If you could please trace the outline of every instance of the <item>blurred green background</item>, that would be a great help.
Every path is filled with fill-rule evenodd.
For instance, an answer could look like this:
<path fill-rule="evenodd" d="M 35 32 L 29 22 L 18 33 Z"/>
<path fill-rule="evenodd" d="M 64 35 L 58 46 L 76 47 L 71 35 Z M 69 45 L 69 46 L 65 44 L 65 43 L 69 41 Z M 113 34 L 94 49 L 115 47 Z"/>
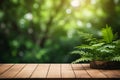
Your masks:
<path fill-rule="evenodd" d="M 85 36 L 85 32 L 86 33 L 94 34 L 94 36 L 100 38 L 101 34 L 100 30 L 107 24 L 111 26 L 112 26 L 113 31 L 118 33 L 119 36 L 120 34 L 120 0 L 0 0 L 0 61 L 1 63 L 8 62 L 23 63 L 21 62 L 36 63 L 69 63 L 75 59 L 80 56 L 76 56 L 70 55 L 70 53 L 74 48 L 76 46 L 84 43 L 84 39 L 80 36 Z M 83 32 L 83 34 L 79 34 L 78 32 Z"/>

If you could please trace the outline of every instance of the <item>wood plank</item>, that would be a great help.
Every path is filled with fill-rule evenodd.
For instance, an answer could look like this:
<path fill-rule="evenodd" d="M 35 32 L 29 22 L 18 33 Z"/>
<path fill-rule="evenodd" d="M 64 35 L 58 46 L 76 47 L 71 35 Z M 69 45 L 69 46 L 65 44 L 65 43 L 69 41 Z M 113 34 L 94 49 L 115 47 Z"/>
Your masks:
<path fill-rule="evenodd" d="M 86 71 L 81 64 L 71 64 L 74 72 L 75 72 L 76 78 L 90 78 L 90 76 Z"/>
<path fill-rule="evenodd" d="M 82 64 L 82 65 L 88 73 L 92 78 L 107 78 L 107 76 L 103 74 L 100 70 L 96 69 L 91 69 L 89 64 Z M 96 74 L 95 75 L 95 73 L 96 73 Z"/>
<path fill-rule="evenodd" d="M 8 71 L 4 72 L 1 76 L 0 74 L 0 78 L 14 78 L 15 75 L 23 68 L 25 64 L 15 64 L 15 65 L 11 67 Z"/>
<path fill-rule="evenodd" d="M 75 75 L 70 64 L 61 64 L 61 70 L 62 78 L 75 78 Z"/>
<path fill-rule="evenodd" d="M 12 64 L 4 64 L 0 66 L 0 75 L 6 71 L 14 65 Z"/>
<path fill-rule="evenodd" d="M 36 67 L 38 65 L 36 64 L 26 64 L 26 66 L 14 77 L 17 78 L 29 78 L 32 74 L 32 73 Z"/>
<path fill-rule="evenodd" d="M 109 78 L 107 79 L 112 78 L 120 78 L 120 70 L 105 70 L 91 69 L 89 65 L 90 64 L 1 64 L 0 67 L 0 79 L 1 79 L 5 78 L 3 79 L 19 78 L 34 78 L 32 79 L 37 78 Z"/>
<path fill-rule="evenodd" d="M 60 66 L 60 64 L 51 64 L 48 72 L 47 78 L 61 78 L 61 74 L 60 69 L 61 71 Z"/>
<path fill-rule="evenodd" d="M 120 78 L 120 70 L 100 70 L 101 72 L 107 76 L 109 77 L 107 78 Z"/>
<path fill-rule="evenodd" d="M 33 73 L 31 77 L 32 78 L 46 78 L 50 64 L 39 64 Z"/>

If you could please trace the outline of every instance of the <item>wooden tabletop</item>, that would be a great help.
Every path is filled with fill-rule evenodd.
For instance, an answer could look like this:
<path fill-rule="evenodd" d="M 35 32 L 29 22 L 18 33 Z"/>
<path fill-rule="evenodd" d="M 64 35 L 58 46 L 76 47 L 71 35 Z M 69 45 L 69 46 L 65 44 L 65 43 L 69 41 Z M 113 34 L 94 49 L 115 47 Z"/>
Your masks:
<path fill-rule="evenodd" d="M 21 79 L 25 78 L 30 79 L 34 78 L 39 79 L 55 78 L 82 78 L 80 79 L 87 78 L 120 78 L 120 70 L 105 70 L 91 69 L 89 66 L 89 64 L 0 64 L 0 79 L 16 79 L 20 78 Z"/>

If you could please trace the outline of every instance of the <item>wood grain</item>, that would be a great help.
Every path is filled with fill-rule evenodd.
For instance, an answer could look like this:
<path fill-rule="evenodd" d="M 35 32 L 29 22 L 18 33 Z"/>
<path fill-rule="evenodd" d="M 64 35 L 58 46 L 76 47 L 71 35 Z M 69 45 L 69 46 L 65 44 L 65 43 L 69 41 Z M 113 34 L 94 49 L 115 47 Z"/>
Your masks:
<path fill-rule="evenodd" d="M 13 64 L 4 64 L 0 66 L 0 75 L 9 69 L 9 68 L 13 66 Z"/>
<path fill-rule="evenodd" d="M 91 80 L 94 79 L 100 79 L 101 77 L 101 80 L 103 79 L 118 78 L 119 80 L 120 76 L 120 70 L 103 70 L 95 69 L 91 69 L 89 64 L 1 64 L 0 67 L 0 78 L 1 80 L 4 79 L 10 79 L 12 80 L 13 78 L 18 79 L 18 78 L 20 79 L 24 79 L 24 78 L 28 79 L 32 78 L 30 79 L 38 79 L 45 78 L 43 79 L 49 78 L 53 78 L 51 79 L 56 78 L 56 79 L 60 78 L 58 79 L 65 78 L 72 78 L 70 79 L 76 78 L 83 79 L 88 78 L 86 79 L 90 78 Z"/>
<path fill-rule="evenodd" d="M 120 78 L 120 70 L 99 70 L 109 78 Z"/>
<path fill-rule="evenodd" d="M 38 64 L 26 64 L 26 66 L 14 77 L 17 78 L 29 78 L 34 70 Z"/>
<path fill-rule="evenodd" d="M 33 73 L 31 77 L 32 78 L 46 78 L 50 64 L 39 64 Z"/>
<path fill-rule="evenodd" d="M 107 76 L 106 76 L 102 73 L 100 73 L 102 72 L 96 69 L 91 69 L 89 66 L 89 64 L 82 64 L 82 65 L 88 73 L 92 78 L 107 78 Z"/>
<path fill-rule="evenodd" d="M 15 75 L 23 68 L 25 64 L 15 64 L 15 65 L 11 67 L 8 71 L 4 72 L 1 76 L 0 74 L 0 78 L 14 78 Z"/>
<path fill-rule="evenodd" d="M 82 66 L 81 64 L 72 64 L 73 70 L 75 72 L 76 78 L 90 78 L 91 77 L 87 72 Z"/>
<path fill-rule="evenodd" d="M 75 75 L 70 64 L 61 64 L 61 70 L 62 78 L 75 78 Z"/>
<path fill-rule="evenodd" d="M 61 78 L 61 70 L 60 72 L 61 68 L 60 70 L 60 64 L 51 64 L 48 72 L 47 78 Z"/>

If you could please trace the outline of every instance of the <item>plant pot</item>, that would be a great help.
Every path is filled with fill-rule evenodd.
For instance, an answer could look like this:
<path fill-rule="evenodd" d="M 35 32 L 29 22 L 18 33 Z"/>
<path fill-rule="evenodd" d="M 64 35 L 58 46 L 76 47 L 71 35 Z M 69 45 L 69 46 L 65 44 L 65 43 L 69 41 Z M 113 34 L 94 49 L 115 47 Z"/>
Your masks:
<path fill-rule="evenodd" d="M 91 62 L 90 63 L 90 68 L 97 69 L 120 69 L 120 62 L 107 61 L 93 61 Z"/>

